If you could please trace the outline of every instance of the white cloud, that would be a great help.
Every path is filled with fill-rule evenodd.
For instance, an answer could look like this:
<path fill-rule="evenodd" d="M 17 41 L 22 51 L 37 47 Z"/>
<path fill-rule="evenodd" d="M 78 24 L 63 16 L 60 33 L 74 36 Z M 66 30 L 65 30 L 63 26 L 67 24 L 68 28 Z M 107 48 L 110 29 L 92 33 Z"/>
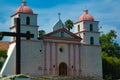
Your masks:
<path fill-rule="evenodd" d="M 106 33 L 110 31 L 108 30 L 115 29 L 113 30 L 117 31 L 118 39 L 119 42 L 120 40 L 120 34 L 119 36 L 120 32 L 119 29 L 120 29 L 118 25 L 115 24 L 119 24 L 120 18 L 119 14 L 120 12 L 119 7 L 119 3 L 118 2 L 114 2 L 111 0 L 104 0 L 106 1 L 102 1 L 98 3 L 96 2 L 88 2 L 84 4 L 79 3 L 75 4 L 62 5 L 53 7 L 48 9 L 35 9 L 36 12 L 39 13 L 39 24 L 43 26 L 40 27 L 40 29 L 44 29 L 48 32 L 49 32 L 53 29 L 51 29 L 54 22 L 56 22 L 56 21 L 58 18 L 57 13 L 60 12 L 62 13 L 61 18 L 63 21 L 64 22 L 65 20 L 70 18 L 71 19 L 75 22 L 76 22 L 78 18 L 82 13 L 83 9 L 85 8 L 85 4 L 86 4 L 89 10 L 89 13 L 93 15 L 95 18 L 95 20 L 100 21 L 100 24 L 98 24 L 104 28 L 102 29 L 104 33 Z M 114 7 L 117 5 L 118 7 Z"/>
<path fill-rule="evenodd" d="M 104 32 L 108 32 L 110 29 L 114 29 L 117 30 L 118 34 L 120 40 L 120 31 L 118 31 L 120 29 L 118 25 L 115 24 L 119 24 L 120 18 L 119 14 L 120 12 L 119 8 L 120 6 L 118 0 L 114 1 L 113 0 L 109 0 L 93 1 L 92 0 L 84 3 L 80 3 L 78 0 L 78 3 L 72 4 L 67 4 L 56 6 L 49 8 L 43 8 L 45 9 L 37 8 L 32 8 L 34 12 L 38 14 L 38 25 L 41 27 L 38 29 L 42 29 L 46 31 L 47 33 L 52 31 L 53 24 L 58 20 L 58 15 L 57 15 L 59 11 L 61 14 L 61 18 L 63 21 L 63 22 L 68 19 L 70 19 L 74 21 L 75 22 L 76 22 L 78 18 L 82 13 L 85 8 L 86 8 L 85 5 L 87 5 L 87 9 L 89 10 L 89 13 L 93 15 L 95 19 L 95 20 L 100 21 L 100 26 L 103 26 L 103 30 Z M 5 13 L 5 16 L 3 16 L 6 21 L 4 23 L 0 23 L 0 25 L 10 25 L 10 20 L 8 18 L 11 14 L 15 12 L 16 8 L 18 8 L 18 6 L 9 6 L 5 9 L 9 9 L 11 10 L 6 10 L 2 9 L 0 12 L 3 11 L 8 13 Z M 1 28 L 0 26 L 0 30 L 5 30 L 10 28 L 8 27 L 5 28 L 7 29 L 1 29 Z"/>

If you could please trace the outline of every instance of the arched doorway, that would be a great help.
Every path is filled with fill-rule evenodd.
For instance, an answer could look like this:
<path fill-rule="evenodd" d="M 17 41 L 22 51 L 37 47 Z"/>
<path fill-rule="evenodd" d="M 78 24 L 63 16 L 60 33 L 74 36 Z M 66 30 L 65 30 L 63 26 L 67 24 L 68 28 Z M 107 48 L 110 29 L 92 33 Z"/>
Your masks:
<path fill-rule="evenodd" d="M 59 75 L 63 75 L 66 76 L 67 74 L 67 65 L 65 63 L 61 63 L 59 66 Z"/>

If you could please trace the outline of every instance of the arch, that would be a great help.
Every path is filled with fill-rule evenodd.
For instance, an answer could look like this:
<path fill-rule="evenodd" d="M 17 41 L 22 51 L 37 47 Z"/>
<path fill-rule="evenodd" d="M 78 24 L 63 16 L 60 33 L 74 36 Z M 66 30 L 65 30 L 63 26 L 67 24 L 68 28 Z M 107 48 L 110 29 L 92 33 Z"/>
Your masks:
<path fill-rule="evenodd" d="M 66 76 L 67 74 L 67 64 L 63 62 L 61 64 L 60 62 L 59 69 L 59 75 Z"/>
<path fill-rule="evenodd" d="M 90 24 L 90 31 L 93 31 L 93 26 L 94 25 Z"/>
<path fill-rule="evenodd" d="M 26 24 L 29 25 L 30 25 L 30 17 L 26 17 Z"/>
<path fill-rule="evenodd" d="M 92 37 L 90 37 L 90 44 L 94 44 L 94 38 Z"/>

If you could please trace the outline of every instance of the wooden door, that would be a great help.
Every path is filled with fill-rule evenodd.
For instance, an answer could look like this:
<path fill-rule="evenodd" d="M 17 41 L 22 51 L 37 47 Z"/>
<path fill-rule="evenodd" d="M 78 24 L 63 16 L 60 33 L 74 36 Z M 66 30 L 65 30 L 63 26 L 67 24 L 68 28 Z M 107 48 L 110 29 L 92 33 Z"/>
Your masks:
<path fill-rule="evenodd" d="M 66 76 L 67 74 L 67 65 L 65 63 L 61 63 L 59 66 L 59 75 L 61 75 Z"/>

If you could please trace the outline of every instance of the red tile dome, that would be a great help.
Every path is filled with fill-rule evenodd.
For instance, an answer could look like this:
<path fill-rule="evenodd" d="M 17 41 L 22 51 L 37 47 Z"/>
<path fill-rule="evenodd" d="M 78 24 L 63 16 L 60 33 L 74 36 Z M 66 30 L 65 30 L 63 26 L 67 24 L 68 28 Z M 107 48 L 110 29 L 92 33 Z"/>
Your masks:
<path fill-rule="evenodd" d="M 22 12 L 21 13 L 33 14 L 33 13 L 32 9 L 27 6 L 26 7 L 26 2 L 24 2 L 26 1 L 22 2 L 22 6 L 20 6 L 16 11 L 16 13 Z"/>
<path fill-rule="evenodd" d="M 79 17 L 78 21 L 84 21 L 82 20 L 90 21 L 94 21 L 94 17 L 92 15 L 88 14 L 88 10 L 84 10 L 84 13 Z"/>

